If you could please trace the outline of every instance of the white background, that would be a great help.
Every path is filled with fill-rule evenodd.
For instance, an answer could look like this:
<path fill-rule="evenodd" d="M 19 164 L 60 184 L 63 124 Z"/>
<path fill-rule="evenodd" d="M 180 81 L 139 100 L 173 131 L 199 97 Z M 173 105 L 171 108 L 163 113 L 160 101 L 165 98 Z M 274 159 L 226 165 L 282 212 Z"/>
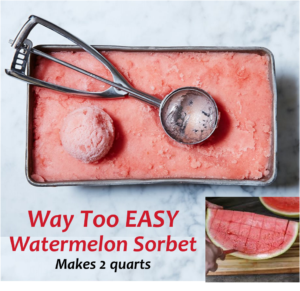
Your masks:
<path fill-rule="evenodd" d="M 298 134 L 299 6 L 297 2 L 111 2 L 11 2 L 2 2 L 1 17 L 1 90 L 2 108 L 1 112 L 2 134 L 1 150 L 2 190 L 1 204 L 2 270 L 2 280 L 138 280 L 204 280 L 204 255 L 202 242 L 204 233 L 204 196 L 223 196 L 298 195 L 298 157 Z M 196 186 L 189 185 L 110 187 L 96 188 L 82 187 L 50 188 L 34 188 L 27 183 L 24 172 L 26 93 L 26 85 L 6 76 L 3 69 L 9 67 L 13 54 L 13 50 L 8 43 L 8 39 L 14 38 L 30 14 L 35 14 L 51 21 L 70 31 L 88 43 L 101 45 L 164 46 L 264 46 L 270 49 L 275 57 L 278 87 L 279 172 L 276 182 L 267 188 L 244 187 Z M 80 220 L 75 220 L 69 231 L 64 234 L 59 230 L 48 228 L 30 228 L 27 211 L 49 210 L 56 214 L 78 214 L 83 209 L 90 209 L 106 215 L 114 213 L 123 218 L 127 209 L 135 209 L 139 211 L 148 210 L 152 213 L 157 210 L 180 210 L 180 219 L 173 229 L 166 228 L 153 230 L 145 227 L 141 229 L 126 229 L 121 225 L 115 229 L 103 228 L 100 233 L 108 237 L 130 237 L 141 235 L 158 238 L 170 234 L 175 237 L 197 237 L 199 242 L 198 251 L 194 254 L 153 255 L 152 260 L 155 267 L 151 271 L 136 273 L 125 272 L 118 276 L 93 272 L 65 272 L 64 276 L 53 271 L 53 264 L 58 256 L 54 254 L 38 254 L 33 257 L 25 253 L 16 255 L 9 250 L 8 236 L 61 237 L 99 237 L 99 230 L 91 227 L 83 229 Z M 53 43 L 66 43 L 66 41 L 48 30 L 39 27 L 29 36 L 34 44 Z M 121 260 L 136 260 L 131 255 L 125 256 Z M 90 255 L 79 256 L 84 260 L 90 260 Z M 76 258 L 76 254 L 69 255 Z M 149 255 L 143 252 L 144 257 Z"/>

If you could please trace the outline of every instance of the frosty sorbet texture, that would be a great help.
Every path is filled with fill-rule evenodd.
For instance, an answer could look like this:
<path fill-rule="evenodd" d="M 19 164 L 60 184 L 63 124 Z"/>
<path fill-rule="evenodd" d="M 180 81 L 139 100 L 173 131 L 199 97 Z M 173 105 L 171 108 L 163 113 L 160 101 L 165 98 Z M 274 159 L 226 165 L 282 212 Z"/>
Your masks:
<path fill-rule="evenodd" d="M 109 152 L 114 140 L 114 131 L 113 122 L 109 115 L 99 108 L 95 107 L 83 107 L 74 111 L 67 115 L 63 122 L 60 132 L 61 141 L 64 148 L 71 156 L 85 163 L 89 163 L 97 161 L 104 157 Z"/>
<path fill-rule="evenodd" d="M 125 77 L 133 87 L 162 99 L 170 92 L 180 87 L 193 86 L 206 90 L 215 100 L 221 115 L 219 126 L 208 140 L 198 145 L 185 146 L 175 142 L 164 133 L 159 120 L 158 109 L 129 97 L 114 99 L 80 98 L 39 87 L 33 87 L 35 102 L 33 125 L 34 131 L 32 179 L 42 182 L 51 181 L 113 179 L 191 178 L 244 179 L 260 179 L 269 174 L 269 159 L 271 151 L 272 92 L 268 77 L 269 57 L 253 53 L 213 52 L 209 53 L 183 52 L 101 52 Z M 68 146 L 73 146 L 69 137 L 64 140 L 64 121 L 71 112 L 82 112 L 86 108 L 96 111 L 103 110 L 113 119 L 115 139 L 111 149 L 105 157 L 94 163 L 85 163 L 90 157 L 79 159 L 69 154 Z M 102 91 L 109 87 L 105 84 L 38 56 L 35 62 L 34 77 L 57 84 L 87 91 Z M 110 73 L 102 64 L 85 52 L 55 52 L 53 56 L 112 80 Z M 87 131 L 78 132 L 78 136 L 91 133 L 91 119 L 86 120 Z M 87 150 L 89 143 L 82 145 Z"/>

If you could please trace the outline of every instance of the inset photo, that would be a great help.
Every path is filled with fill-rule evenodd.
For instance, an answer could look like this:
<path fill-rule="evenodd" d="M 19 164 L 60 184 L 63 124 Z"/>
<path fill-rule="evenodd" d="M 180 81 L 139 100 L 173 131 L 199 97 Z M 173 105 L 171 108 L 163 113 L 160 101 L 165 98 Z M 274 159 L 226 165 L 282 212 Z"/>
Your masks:
<path fill-rule="evenodd" d="M 205 219 L 206 229 L 205 242 L 206 248 L 205 252 L 206 268 L 206 282 L 299 282 L 299 197 L 220 197 L 216 198 L 206 198 L 206 214 Z"/>

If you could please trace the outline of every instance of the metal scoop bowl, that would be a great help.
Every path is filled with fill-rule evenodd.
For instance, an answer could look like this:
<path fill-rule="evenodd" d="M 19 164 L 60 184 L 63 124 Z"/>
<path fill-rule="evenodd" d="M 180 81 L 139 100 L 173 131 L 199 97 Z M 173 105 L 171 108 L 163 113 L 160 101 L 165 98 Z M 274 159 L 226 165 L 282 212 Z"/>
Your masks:
<path fill-rule="evenodd" d="M 134 89 L 107 59 L 95 49 L 67 31 L 52 23 L 46 20 L 36 16 L 30 16 L 28 20 L 22 28 L 14 40 L 9 42 L 16 50 L 10 70 L 6 69 L 6 74 L 24 81 L 30 84 L 70 94 L 98 98 L 122 98 L 126 95 L 133 97 L 159 108 L 159 115 L 162 126 L 167 135 L 177 142 L 185 144 L 197 144 L 202 142 L 211 136 L 217 126 L 218 120 L 218 109 L 214 100 L 208 93 L 201 89 L 194 87 L 185 87 L 177 89 L 166 96 L 162 101 L 152 96 Z M 112 73 L 113 81 L 108 80 L 102 77 L 65 62 L 47 54 L 34 48 L 31 41 L 27 37 L 36 24 L 40 24 L 52 30 L 65 37 L 89 53 L 103 64 Z M 74 70 L 112 86 L 103 92 L 91 92 L 83 91 L 66 87 L 43 81 L 26 75 L 26 69 L 28 58 L 31 53 L 41 56 Z"/>
<path fill-rule="evenodd" d="M 160 105 L 160 121 L 165 131 L 170 137 L 178 142 L 185 144 L 197 144 L 209 138 L 217 127 L 218 119 L 218 109 L 216 104 L 212 97 L 206 91 L 193 87 L 183 87 L 172 92 L 164 98 Z"/>

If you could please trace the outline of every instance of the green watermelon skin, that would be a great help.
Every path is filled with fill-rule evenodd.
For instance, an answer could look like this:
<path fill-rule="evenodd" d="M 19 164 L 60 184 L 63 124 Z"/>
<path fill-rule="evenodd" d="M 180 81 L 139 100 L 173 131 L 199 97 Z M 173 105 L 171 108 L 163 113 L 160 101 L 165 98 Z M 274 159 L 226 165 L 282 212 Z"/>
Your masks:
<path fill-rule="evenodd" d="M 252 213 L 219 209 L 207 209 L 206 224 L 206 231 L 209 238 L 215 245 L 220 247 L 225 250 L 235 249 L 239 251 L 231 254 L 232 255 L 241 258 L 251 260 L 263 260 L 272 258 L 280 255 L 287 251 L 293 244 L 298 236 L 299 228 L 299 223 L 293 221 L 260 215 Z"/>
<path fill-rule="evenodd" d="M 299 218 L 299 202 L 300 198 L 298 197 L 260 197 L 260 200 L 263 205 L 270 211 L 278 215 L 293 218 Z"/>

